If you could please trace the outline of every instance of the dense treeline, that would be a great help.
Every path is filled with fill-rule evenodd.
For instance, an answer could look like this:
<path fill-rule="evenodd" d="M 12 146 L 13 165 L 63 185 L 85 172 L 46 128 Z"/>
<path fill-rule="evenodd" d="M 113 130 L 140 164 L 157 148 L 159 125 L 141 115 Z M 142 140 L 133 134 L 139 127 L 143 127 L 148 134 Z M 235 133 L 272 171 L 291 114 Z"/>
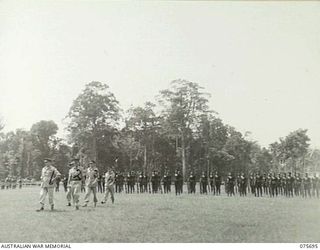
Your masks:
<path fill-rule="evenodd" d="M 191 170 L 199 175 L 203 171 L 210 171 L 217 170 L 223 175 L 230 171 L 235 173 L 242 172 L 246 173 L 259 171 L 263 172 L 274 171 L 278 172 L 285 171 L 319 171 L 320 150 L 309 149 L 307 130 L 299 129 L 273 143 L 267 148 L 260 147 L 258 143 L 250 140 L 234 128 L 224 123 L 208 105 L 210 96 L 199 84 L 183 80 L 175 80 L 171 84 L 169 89 L 162 90 L 156 98 L 156 103 L 148 102 L 142 107 L 131 107 L 128 111 L 123 112 L 114 94 L 109 91 L 108 85 L 98 82 L 90 82 L 73 102 L 66 117 L 68 136 L 67 140 L 57 137 L 58 126 L 52 121 L 40 121 L 34 124 L 29 131 L 19 129 L 14 132 L 1 133 L 4 124 L 0 122 L 0 174 L 3 179 L 8 175 L 26 177 L 39 178 L 43 158 L 50 157 L 55 160 L 55 165 L 62 173 L 66 174 L 68 170 L 68 161 L 73 157 L 79 157 L 85 166 L 91 158 L 96 161 L 100 171 L 105 171 L 108 166 L 115 165 L 118 171 L 144 171 L 149 173 L 154 170 L 158 170 L 162 173 L 167 168 L 173 173 L 176 168 L 180 168 L 185 176 Z"/>

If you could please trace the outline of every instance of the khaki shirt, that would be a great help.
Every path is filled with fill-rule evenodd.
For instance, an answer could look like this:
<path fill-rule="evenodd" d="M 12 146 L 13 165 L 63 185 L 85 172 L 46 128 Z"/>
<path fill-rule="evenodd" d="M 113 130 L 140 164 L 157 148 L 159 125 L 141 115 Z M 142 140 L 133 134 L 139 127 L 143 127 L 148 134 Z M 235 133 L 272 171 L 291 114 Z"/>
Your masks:
<path fill-rule="evenodd" d="M 72 181 L 81 181 L 83 177 L 82 174 L 82 169 L 79 167 L 72 167 L 69 171 L 69 176 L 68 183 L 70 183 Z"/>
<path fill-rule="evenodd" d="M 98 170 L 97 168 L 93 168 L 89 167 L 86 172 L 86 186 L 91 187 L 96 187 L 97 185 L 97 181 L 99 174 Z"/>
<path fill-rule="evenodd" d="M 115 173 L 112 171 L 108 171 L 105 175 L 105 186 L 110 186 L 114 185 L 115 179 Z"/>
<path fill-rule="evenodd" d="M 53 181 L 56 177 L 61 175 L 60 173 L 55 167 L 51 166 L 46 166 L 42 169 L 41 178 L 41 187 L 54 187 L 55 185 L 55 181 Z"/>

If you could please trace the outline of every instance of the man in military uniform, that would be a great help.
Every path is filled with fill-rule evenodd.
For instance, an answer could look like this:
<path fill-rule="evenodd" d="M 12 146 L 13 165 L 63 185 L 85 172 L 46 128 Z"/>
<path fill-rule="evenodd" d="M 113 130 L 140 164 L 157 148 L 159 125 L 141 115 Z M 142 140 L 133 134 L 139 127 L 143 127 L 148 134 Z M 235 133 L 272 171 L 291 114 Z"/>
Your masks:
<path fill-rule="evenodd" d="M 99 175 L 97 178 L 97 192 L 103 193 L 102 192 L 102 175 Z"/>
<path fill-rule="evenodd" d="M 102 175 L 101 179 L 102 189 L 102 193 L 105 193 L 105 175 Z"/>
<path fill-rule="evenodd" d="M 62 181 L 65 193 L 66 191 L 67 193 L 67 186 L 68 178 L 65 176 L 63 176 Z"/>
<path fill-rule="evenodd" d="M 69 176 L 67 176 L 65 182 L 66 192 L 67 206 L 71 206 L 72 195 L 71 194 L 71 187 L 69 183 Z M 75 159 L 74 159 L 68 164 L 69 170 L 70 173 L 70 169 L 74 166 L 75 162 Z"/>
<path fill-rule="evenodd" d="M 279 195 L 282 195 L 282 185 L 281 181 L 282 177 L 280 173 L 279 172 L 277 179 L 277 191 Z"/>
<path fill-rule="evenodd" d="M 115 174 L 115 191 L 116 193 L 120 193 L 119 186 L 119 172 L 116 171 Z"/>
<path fill-rule="evenodd" d="M 212 172 L 210 172 L 209 177 L 210 191 L 211 192 L 212 192 L 214 196 L 215 194 L 215 190 L 216 192 L 215 188 L 214 175 Z"/>
<path fill-rule="evenodd" d="M 146 192 L 147 194 L 148 190 L 149 178 L 146 174 L 147 173 L 143 173 L 142 182 L 143 188 L 145 193 Z M 149 192 L 150 194 L 150 189 Z"/>
<path fill-rule="evenodd" d="M 270 196 L 274 197 L 276 195 L 277 197 L 278 193 L 277 186 L 278 182 L 278 178 L 277 178 L 275 173 L 274 172 L 271 178 L 270 188 L 271 188 Z"/>
<path fill-rule="evenodd" d="M 291 173 L 292 172 L 289 172 L 287 178 L 287 183 L 286 181 L 287 189 L 287 196 L 290 197 L 290 196 L 293 197 L 293 190 L 294 178 Z"/>
<path fill-rule="evenodd" d="M 287 196 L 287 178 L 286 173 L 283 173 L 282 175 L 281 182 L 283 194 L 285 196 Z"/>
<path fill-rule="evenodd" d="M 268 194 L 267 187 L 267 178 L 266 174 L 263 174 L 262 181 L 263 194 L 264 193 L 266 196 Z"/>
<path fill-rule="evenodd" d="M 144 190 L 143 187 L 144 189 L 143 184 L 143 172 L 140 172 L 137 179 L 139 193 L 144 193 Z"/>
<path fill-rule="evenodd" d="M 101 201 L 102 204 L 106 203 L 109 195 L 110 193 L 112 203 L 114 203 L 114 190 L 115 174 L 113 170 L 113 168 L 109 168 L 105 175 L 105 193 L 103 201 Z"/>
<path fill-rule="evenodd" d="M 315 172 L 312 180 L 312 184 L 313 196 L 319 198 L 319 179 L 316 174 Z"/>
<path fill-rule="evenodd" d="M 180 188 L 181 182 L 181 176 L 182 176 L 179 170 L 176 170 L 175 173 L 175 182 L 174 180 L 175 186 L 175 191 L 176 195 L 180 195 L 181 193 L 181 186 Z"/>
<path fill-rule="evenodd" d="M 247 178 L 246 178 L 244 173 L 241 173 L 240 178 L 240 183 L 239 190 L 240 196 L 246 196 L 247 194 L 246 187 L 247 189 Z"/>
<path fill-rule="evenodd" d="M 235 195 L 234 189 L 235 183 L 235 179 L 229 171 L 226 182 L 227 191 L 227 195 L 230 196 Z"/>
<path fill-rule="evenodd" d="M 267 188 L 269 196 L 272 197 L 271 190 L 271 185 L 272 177 L 272 173 L 269 173 L 267 177 Z"/>
<path fill-rule="evenodd" d="M 259 197 L 259 194 L 262 198 L 262 190 L 263 180 L 263 176 L 261 176 L 261 175 L 257 173 L 255 179 L 255 196 L 258 197 Z"/>
<path fill-rule="evenodd" d="M 81 168 L 80 167 L 78 159 L 74 159 L 71 163 L 71 169 L 69 170 L 68 181 L 68 185 L 69 189 L 68 193 L 70 194 L 70 201 L 68 196 L 67 198 L 69 202 L 68 206 L 71 202 L 71 198 L 72 199 L 76 209 L 77 211 L 79 208 L 79 198 L 81 190 L 82 183 L 83 177 L 83 172 Z"/>
<path fill-rule="evenodd" d="M 255 174 L 251 173 L 249 179 L 249 183 L 252 196 L 254 193 L 255 195 L 255 180 L 254 175 Z"/>
<path fill-rule="evenodd" d="M 240 192 L 240 188 L 241 178 L 239 173 L 235 179 L 235 193 L 238 194 L 236 193 Z"/>
<path fill-rule="evenodd" d="M 300 174 L 300 173 L 296 173 L 295 175 L 294 188 L 294 192 L 295 196 L 300 196 L 301 194 L 302 177 L 301 179 Z"/>
<path fill-rule="evenodd" d="M 201 194 L 205 194 L 203 193 L 207 194 L 207 191 L 208 179 L 206 174 L 205 171 L 203 171 L 200 178 Z"/>
<path fill-rule="evenodd" d="M 163 183 L 164 193 L 168 193 L 169 192 L 168 185 L 168 173 L 166 169 L 163 177 Z"/>
<path fill-rule="evenodd" d="M 45 166 L 42 170 L 41 175 L 41 182 L 40 201 L 41 207 L 38 211 L 44 211 L 45 199 L 48 193 L 49 199 L 49 203 L 51 207 L 51 210 L 54 210 L 54 201 L 53 199 L 54 197 L 55 179 L 61 175 L 58 170 L 54 167 L 52 165 L 52 160 L 48 158 L 47 157 L 44 161 Z"/>
<path fill-rule="evenodd" d="M 214 176 L 215 192 L 216 195 L 220 195 L 221 193 L 221 185 L 222 181 L 221 177 L 218 172 L 219 171 L 216 171 Z"/>
<path fill-rule="evenodd" d="M 123 192 L 124 188 L 124 175 L 121 171 L 119 174 L 119 193 Z"/>
<path fill-rule="evenodd" d="M 134 170 L 133 172 L 132 170 L 129 179 L 130 177 L 130 193 L 134 193 L 135 191 L 136 178 Z"/>
<path fill-rule="evenodd" d="M 131 182 L 131 176 L 130 172 L 128 172 L 124 180 L 125 184 L 126 193 L 129 193 L 130 192 Z"/>
<path fill-rule="evenodd" d="M 178 182 L 179 194 L 183 194 L 183 185 L 184 179 L 183 181 L 183 176 L 180 170 L 178 170 L 178 177 L 177 175 L 178 179 Z"/>
<path fill-rule="evenodd" d="M 152 192 L 153 193 L 157 193 L 158 189 L 157 191 L 157 180 L 156 173 L 157 172 L 153 171 L 151 177 Z"/>
<path fill-rule="evenodd" d="M 20 177 L 19 176 L 18 181 L 19 189 L 23 188 L 22 187 L 22 178 Z"/>
<path fill-rule="evenodd" d="M 304 196 L 304 198 L 307 198 L 308 195 L 310 199 L 311 197 L 311 180 L 309 176 L 308 177 L 308 173 L 305 173 L 305 177 L 303 179 Z"/>
<path fill-rule="evenodd" d="M 56 179 L 56 187 L 55 191 L 58 192 L 59 192 L 59 190 L 61 179 L 62 178 L 58 177 Z"/>
<path fill-rule="evenodd" d="M 87 168 L 86 175 L 86 184 L 85 182 L 86 187 L 85 202 L 83 206 L 84 207 L 86 207 L 88 205 L 91 193 L 92 192 L 93 193 L 93 197 L 94 207 L 96 207 L 97 199 L 97 194 L 96 196 L 98 183 L 99 174 L 98 170 L 96 166 L 95 161 L 91 161 L 89 164 L 89 167 Z M 100 177 L 100 183 L 101 181 L 102 177 L 101 179 Z M 102 191 L 102 186 L 101 189 Z"/>
<path fill-rule="evenodd" d="M 190 191 L 191 195 L 192 193 L 195 194 L 196 192 L 196 177 L 193 172 L 194 171 L 191 171 L 189 177 L 189 181 Z"/>

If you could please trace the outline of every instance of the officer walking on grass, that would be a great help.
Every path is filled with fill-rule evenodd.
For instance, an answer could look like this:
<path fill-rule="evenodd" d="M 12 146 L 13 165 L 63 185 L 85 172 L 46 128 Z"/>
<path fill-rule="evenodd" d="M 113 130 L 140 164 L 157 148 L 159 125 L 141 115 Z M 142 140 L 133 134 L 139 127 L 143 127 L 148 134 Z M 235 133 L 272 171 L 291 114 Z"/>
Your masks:
<path fill-rule="evenodd" d="M 95 161 L 91 161 L 85 175 L 86 177 L 85 183 L 86 187 L 85 202 L 83 206 L 84 207 L 86 207 L 88 205 L 91 193 L 92 192 L 93 193 L 93 197 L 94 207 L 96 207 L 97 199 L 97 195 L 96 197 L 97 192 L 98 182 L 98 178 L 100 178 L 98 170 L 95 165 Z M 102 191 L 102 186 L 101 189 Z"/>
<path fill-rule="evenodd" d="M 36 211 L 42 211 L 44 210 L 45 200 L 48 193 L 49 199 L 49 203 L 52 211 L 53 209 L 54 211 L 54 202 L 53 200 L 54 196 L 55 180 L 61 175 L 58 170 L 54 167 L 52 165 L 52 160 L 48 158 L 47 157 L 44 161 L 45 166 L 42 170 L 41 175 L 41 183 L 40 198 L 40 202 L 41 206 L 39 210 Z"/>
<path fill-rule="evenodd" d="M 72 168 L 69 171 L 68 185 L 69 189 L 68 192 L 73 200 L 73 202 L 77 211 L 79 208 L 79 198 L 81 190 L 81 188 L 83 176 L 82 170 L 79 165 L 77 160 L 75 158 L 71 163 Z M 70 205 L 71 199 L 70 199 L 69 203 Z"/>
<path fill-rule="evenodd" d="M 101 201 L 102 204 L 106 203 L 107 200 L 110 193 L 112 203 L 114 203 L 114 188 L 115 178 L 115 174 L 112 168 L 109 168 L 105 175 L 105 193 L 103 201 Z"/>

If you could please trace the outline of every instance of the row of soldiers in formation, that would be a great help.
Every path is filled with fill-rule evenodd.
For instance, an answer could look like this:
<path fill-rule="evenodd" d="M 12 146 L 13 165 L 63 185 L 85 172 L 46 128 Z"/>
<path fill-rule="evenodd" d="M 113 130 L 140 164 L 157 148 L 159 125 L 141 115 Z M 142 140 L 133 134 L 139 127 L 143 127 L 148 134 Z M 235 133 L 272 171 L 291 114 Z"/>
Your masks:
<path fill-rule="evenodd" d="M 258 197 L 264 195 L 268 195 L 272 197 L 282 195 L 289 197 L 294 196 L 299 196 L 308 197 L 314 196 L 319 198 L 319 194 L 320 186 L 319 179 L 315 173 L 311 179 L 307 173 L 302 177 L 300 173 L 295 173 L 293 176 L 291 172 L 278 174 L 273 173 L 265 174 L 256 173 L 252 174 L 248 177 L 243 173 L 236 176 L 229 173 L 227 177 L 223 179 L 221 175 L 217 172 L 212 172 L 208 175 L 203 171 L 199 179 L 192 171 L 187 178 L 187 192 L 191 194 L 196 192 L 197 181 L 199 182 L 200 194 L 205 194 L 212 193 L 215 195 L 221 195 L 221 186 L 224 185 L 225 191 L 229 197 L 238 193 L 243 197 L 250 193 Z M 183 193 L 184 179 L 180 170 L 176 170 L 172 177 L 167 169 L 162 177 L 158 171 L 153 171 L 150 177 L 143 172 L 137 172 L 131 171 L 126 174 L 119 172 L 115 172 L 115 192 L 120 193 L 122 192 L 127 193 L 170 193 L 172 184 L 174 184 L 176 196 Z M 98 184 L 98 191 L 103 192 L 103 184 L 100 189 Z"/>
<path fill-rule="evenodd" d="M 288 197 L 299 196 L 307 198 L 313 196 L 319 198 L 320 184 L 319 179 L 315 173 L 312 179 L 307 173 L 303 176 L 299 173 L 295 173 L 293 176 L 291 172 L 286 173 L 282 173 L 278 174 L 273 173 L 265 174 L 250 174 L 248 179 L 243 173 L 235 177 L 229 173 L 226 180 L 226 193 L 230 196 L 235 195 L 235 189 L 239 192 L 240 196 L 246 196 L 248 191 L 249 192 L 258 197 L 263 195 L 269 195 L 270 197 L 274 197 L 280 195 Z"/>
<path fill-rule="evenodd" d="M 14 176 L 10 176 L 10 175 L 4 179 L 0 179 L 0 185 L 1 189 L 13 189 L 18 188 L 16 187 L 22 188 L 22 184 L 23 182 L 21 178 L 18 178 Z"/>

